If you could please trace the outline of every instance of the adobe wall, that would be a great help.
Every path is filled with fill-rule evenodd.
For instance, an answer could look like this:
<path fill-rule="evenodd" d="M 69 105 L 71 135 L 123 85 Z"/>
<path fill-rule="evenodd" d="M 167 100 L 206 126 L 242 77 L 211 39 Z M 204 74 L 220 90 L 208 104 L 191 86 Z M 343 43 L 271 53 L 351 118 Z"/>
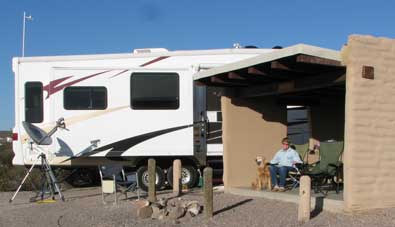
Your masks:
<path fill-rule="evenodd" d="M 281 148 L 281 139 L 286 136 L 286 106 L 280 106 L 272 99 L 249 100 L 233 99 L 223 96 L 221 98 L 221 105 L 223 121 L 223 136 L 222 134 L 224 150 L 223 160 L 224 166 L 224 183 L 225 189 L 233 187 L 251 187 L 251 183 L 256 177 L 256 167 L 255 159 L 257 155 L 265 157 L 269 162 L 276 151 Z"/>
<path fill-rule="evenodd" d="M 346 137 L 344 158 L 345 170 L 345 180 L 344 201 L 346 210 L 360 210 L 378 208 L 395 207 L 395 176 L 394 172 L 395 162 L 395 50 L 395 40 L 383 38 L 377 38 L 370 36 L 362 36 L 352 35 L 343 49 L 342 54 L 343 61 L 347 66 L 345 125 L 345 137 Z M 362 78 L 362 66 L 374 66 L 374 79 L 368 79 Z"/>

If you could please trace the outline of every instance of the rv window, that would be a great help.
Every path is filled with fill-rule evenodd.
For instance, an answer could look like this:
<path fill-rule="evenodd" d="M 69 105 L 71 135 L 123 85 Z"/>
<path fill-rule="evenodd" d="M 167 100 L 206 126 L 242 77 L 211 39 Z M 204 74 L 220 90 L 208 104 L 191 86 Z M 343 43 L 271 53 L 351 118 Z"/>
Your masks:
<path fill-rule="evenodd" d="M 174 73 L 133 73 L 131 76 L 131 107 L 134 109 L 179 109 L 179 78 L 178 74 Z"/>
<path fill-rule="evenodd" d="M 25 121 L 31 123 L 39 123 L 43 121 L 43 86 L 41 82 L 29 82 L 25 83 Z"/>
<path fill-rule="evenodd" d="M 107 108 L 107 89 L 104 87 L 67 87 L 64 91 L 64 108 L 67 110 L 101 110 Z"/>

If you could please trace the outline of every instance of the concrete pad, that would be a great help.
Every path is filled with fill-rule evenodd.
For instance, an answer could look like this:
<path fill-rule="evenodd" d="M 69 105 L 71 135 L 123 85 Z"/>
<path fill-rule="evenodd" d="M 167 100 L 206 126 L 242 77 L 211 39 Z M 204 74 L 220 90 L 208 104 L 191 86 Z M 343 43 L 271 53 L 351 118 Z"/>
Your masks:
<path fill-rule="evenodd" d="M 257 197 L 282 201 L 285 202 L 289 202 L 297 204 L 299 203 L 299 195 L 297 194 L 282 192 L 257 191 L 249 188 L 229 188 L 225 189 L 225 193 L 228 193 L 237 195 Z M 336 200 L 323 197 L 317 196 L 316 197 L 312 196 L 311 203 L 311 207 L 315 210 L 323 210 L 336 213 L 340 213 L 344 212 L 344 202 L 341 200 Z"/>

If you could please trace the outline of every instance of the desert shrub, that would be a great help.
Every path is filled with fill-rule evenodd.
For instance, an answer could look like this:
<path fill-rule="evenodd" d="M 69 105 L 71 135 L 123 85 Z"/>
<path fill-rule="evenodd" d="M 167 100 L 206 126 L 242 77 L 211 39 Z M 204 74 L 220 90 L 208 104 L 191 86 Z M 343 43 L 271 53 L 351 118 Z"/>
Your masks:
<path fill-rule="evenodd" d="M 0 145 L 0 191 L 15 191 L 26 174 L 29 169 L 23 166 L 13 166 L 12 161 L 14 154 L 12 150 L 12 144 L 8 143 L 3 143 L 5 144 Z M 69 169 L 52 168 L 55 175 L 62 189 L 69 188 L 73 185 L 78 186 L 88 186 L 97 185 L 99 181 L 98 173 L 97 168 L 89 169 L 80 169 L 83 171 L 78 171 L 71 175 L 73 171 Z M 28 179 L 24 185 L 23 184 L 22 190 L 33 190 L 41 188 L 41 173 L 39 169 L 35 168 L 30 174 Z M 3 135 L 0 131 L 0 136 L 4 137 L 7 136 L 12 136 L 8 132 L 7 135 Z"/>
<path fill-rule="evenodd" d="M 28 169 L 22 166 L 12 166 L 12 158 L 14 157 L 14 153 L 12 152 L 12 148 L 11 144 L 7 143 L 0 146 L 0 191 L 15 191 L 19 185 L 21 181 L 26 174 Z M 40 178 L 40 172 L 35 168 L 30 175 L 26 183 L 23 185 L 22 190 L 32 190 L 39 184 Z"/>

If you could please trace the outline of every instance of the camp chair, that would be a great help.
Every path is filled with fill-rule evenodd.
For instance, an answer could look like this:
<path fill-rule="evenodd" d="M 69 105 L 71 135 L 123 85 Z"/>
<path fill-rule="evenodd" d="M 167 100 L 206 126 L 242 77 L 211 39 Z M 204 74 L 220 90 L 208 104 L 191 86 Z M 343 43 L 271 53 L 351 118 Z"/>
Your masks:
<path fill-rule="evenodd" d="M 300 184 L 300 177 L 305 168 L 304 160 L 308 153 L 309 149 L 309 143 L 304 143 L 306 144 L 292 144 L 291 147 L 292 148 L 296 150 L 300 157 L 303 162 L 302 164 L 296 164 L 294 167 L 295 170 L 293 171 L 289 171 L 288 175 L 290 180 L 292 181 L 291 190 L 299 186 Z"/>
<path fill-rule="evenodd" d="M 304 163 L 308 163 L 305 160 L 308 154 L 309 150 L 309 143 L 304 143 L 306 144 L 295 144 L 293 145 L 295 149 L 299 155 L 301 159 L 303 162 Z"/>
<path fill-rule="evenodd" d="M 344 141 L 328 141 L 326 142 L 320 142 L 319 161 L 309 166 L 308 171 L 304 173 L 310 176 L 312 180 L 312 185 L 314 189 L 315 193 L 321 192 L 326 195 L 328 193 L 329 189 L 326 190 L 326 192 L 323 191 L 324 187 L 331 186 L 327 184 L 330 180 L 333 186 L 335 186 L 336 193 L 339 193 L 340 185 L 340 180 L 342 173 L 342 167 L 341 157 L 344 147 Z"/>
<path fill-rule="evenodd" d="M 133 180 L 133 175 L 126 175 L 124 170 L 121 165 L 103 165 L 99 167 L 99 173 L 101 178 L 102 192 L 102 200 L 104 204 L 106 204 L 105 199 L 105 194 L 114 194 L 115 205 L 117 202 L 117 192 L 120 191 L 124 193 L 126 200 L 128 197 L 127 192 L 133 191 L 137 191 L 138 198 L 140 197 L 137 176 L 135 172 L 134 176 L 135 176 Z"/>

